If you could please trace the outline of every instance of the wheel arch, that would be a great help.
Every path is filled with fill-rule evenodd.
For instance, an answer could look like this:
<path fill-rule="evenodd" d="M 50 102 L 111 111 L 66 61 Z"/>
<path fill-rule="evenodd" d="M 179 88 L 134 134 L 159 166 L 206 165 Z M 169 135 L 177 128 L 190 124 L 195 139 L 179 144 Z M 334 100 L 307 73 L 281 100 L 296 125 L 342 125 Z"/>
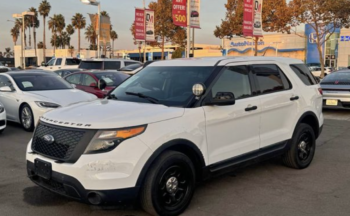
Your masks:
<path fill-rule="evenodd" d="M 21 111 L 23 106 L 27 105 L 31 108 L 29 109 L 32 109 L 30 105 L 28 105 L 30 104 L 26 102 L 22 102 L 19 107 L 18 112 L 18 114 L 19 122 L 23 121 L 21 119 Z M 32 110 L 32 112 L 34 118 L 34 114 Z"/>
<path fill-rule="evenodd" d="M 143 167 L 136 183 L 136 187 L 137 186 L 141 187 L 148 172 L 151 166 L 162 153 L 170 150 L 180 152 L 188 156 L 193 163 L 195 167 L 196 173 L 196 177 L 197 181 L 202 178 L 203 172 L 206 165 L 205 164 L 204 156 L 203 155 L 199 148 L 192 142 L 188 140 L 182 139 L 175 139 L 177 140 L 172 140 L 164 144 L 154 152 Z"/>
<path fill-rule="evenodd" d="M 296 125 L 296 128 L 299 124 L 304 123 L 310 125 L 313 129 L 314 130 L 316 139 L 318 138 L 321 132 L 319 122 L 317 117 L 316 114 L 310 111 L 306 112 L 299 118 L 299 119 Z"/>

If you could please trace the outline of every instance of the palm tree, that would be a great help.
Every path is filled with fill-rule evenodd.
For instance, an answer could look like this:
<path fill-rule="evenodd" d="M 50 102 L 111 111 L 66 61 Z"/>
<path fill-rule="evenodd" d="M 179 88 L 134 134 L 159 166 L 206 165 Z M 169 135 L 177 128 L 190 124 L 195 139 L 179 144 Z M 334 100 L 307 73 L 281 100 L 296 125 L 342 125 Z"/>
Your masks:
<path fill-rule="evenodd" d="M 117 38 L 118 40 L 118 34 L 113 30 L 112 29 L 110 36 L 112 40 L 112 52 L 114 56 L 114 42 Z"/>
<path fill-rule="evenodd" d="M 16 44 L 20 33 L 18 28 L 19 27 L 15 26 L 11 29 L 11 34 L 14 44 L 15 46 Z"/>
<path fill-rule="evenodd" d="M 108 13 L 109 12 L 103 11 L 99 14 L 102 16 L 110 17 Z"/>
<path fill-rule="evenodd" d="M 86 20 L 84 16 L 82 14 L 78 13 L 77 13 L 73 16 L 72 20 L 72 24 L 76 30 L 77 28 L 78 30 L 78 52 L 79 54 L 81 49 L 80 45 L 80 41 L 81 39 L 80 34 L 80 30 L 85 28 L 86 24 Z"/>
<path fill-rule="evenodd" d="M 46 62 L 46 55 L 45 51 L 46 47 L 46 16 L 47 18 L 49 14 L 51 9 L 51 6 L 49 2 L 46 1 L 48 0 L 43 0 L 39 6 L 39 10 L 38 10 L 40 14 L 43 18 L 43 28 L 44 26 L 43 35 L 43 54 L 44 62 Z"/>
<path fill-rule="evenodd" d="M 97 35 L 95 30 L 91 24 L 86 28 L 85 34 L 85 38 L 90 44 L 90 49 L 95 50 L 96 46 Z"/>
<path fill-rule="evenodd" d="M 70 24 L 68 26 L 67 24 L 66 31 L 70 37 L 75 33 L 74 27 Z M 69 42 L 68 46 L 70 47 L 70 39 Z"/>
<path fill-rule="evenodd" d="M 61 46 L 64 50 L 66 46 L 70 47 L 70 40 L 71 40 L 70 36 L 67 32 L 63 32 L 60 37 L 60 40 Z"/>
<path fill-rule="evenodd" d="M 69 46 L 68 51 L 71 55 L 71 57 L 73 57 L 74 51 L 74 46 Z"/>
<path fill-rule="evenodd" d="M 44 47 L 44 46 L 43 42 L 39 42 L 37 45 L 38 50 L 39 49 L 43 49 Z"/>
<path fill-rule="evenodd" d="M 49 28 L 52 32 L 53 36 L 53 43 L 50 43 L 55 45 L 54 48 L 54 54 L 58 43 L 56 42 L 57 40 L 57 33 L 61 33 L 59 34 L 62 35 L 62 33 L 65 27 L 65 22 L 64 17 L 60 14 L 57 15 L 55 13 L 53 17 L 50 17 L 50 19 L 48 23 L 49 24 Z"/>
<path fill-rule="evenodd" d="M 32 27 L 33 33 L 34 45 L 35 51 L 35 55 L 37 58 L 37 54 L 36 39 L 36 28 L 39 28 L 40 24 L 38 17 L 38 10 L 37 12 L 36 8 L 32 7 L 28 9 L 30 10 L 29 11 L 34 13 L 35 14 L 34 16 L 30 16 L 31 20 L 31 24 L 30 26 Z"/>
<path fill-rule="evenodd" d="M 23 21 L 22 19 L 16 19 L 15 22 L 15 27 L 18 29 L 20 29 L 21 36 L 24 34 L 24 39 L 26 39 L 26 37 L 24 33 L 23 30 L 23 23 L 22 25 Z M 26 45 L 27 44 L 23 45 L 26 46 Z"/>

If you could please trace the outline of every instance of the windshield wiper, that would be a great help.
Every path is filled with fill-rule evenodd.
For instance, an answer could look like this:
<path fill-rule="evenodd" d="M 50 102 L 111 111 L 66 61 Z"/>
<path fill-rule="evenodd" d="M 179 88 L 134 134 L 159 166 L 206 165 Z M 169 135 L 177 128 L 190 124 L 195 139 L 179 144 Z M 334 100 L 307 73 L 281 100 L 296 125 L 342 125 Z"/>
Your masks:
<path fill-rule="evenodd" d="M 139 96 L 137 97 L 146 99 L 151 102 L 155 104 L 159 104 L 159 100 L 150 96 L 145 95 L 141 93 L 127 92 L 125 92 L 125 94 L 135 96 Z"/>

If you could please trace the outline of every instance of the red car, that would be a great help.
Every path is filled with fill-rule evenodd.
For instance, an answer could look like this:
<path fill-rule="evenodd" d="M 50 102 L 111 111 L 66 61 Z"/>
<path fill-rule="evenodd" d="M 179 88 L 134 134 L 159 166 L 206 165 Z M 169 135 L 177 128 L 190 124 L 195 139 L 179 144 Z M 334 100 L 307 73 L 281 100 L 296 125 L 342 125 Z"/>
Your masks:
<path fill-rule="evenodd" d="M 99 98 L 105 98 L 110 91 L 120 84 L 130 76 L 121 72 L 109 71 L 83 71 L 81 72 L 77 72 L 64 77 L 65 80 L 70 83 L 75 85 L 77 89 L 83 90 L 84 91 L 95 95 Z"/>

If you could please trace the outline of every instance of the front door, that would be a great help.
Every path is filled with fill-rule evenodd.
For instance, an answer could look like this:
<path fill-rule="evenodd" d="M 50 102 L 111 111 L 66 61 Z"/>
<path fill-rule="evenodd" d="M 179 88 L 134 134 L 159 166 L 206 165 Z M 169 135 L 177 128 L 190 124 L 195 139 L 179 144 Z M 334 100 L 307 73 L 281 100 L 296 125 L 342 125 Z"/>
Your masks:
<path fill-rule="evenodd" d="M 259 149 L 260 108 L 260 102 L 258 98 L 254 96 L 251 83 L 251 75 L 247 66 L 242 65 L 232 64 L 224 68 L 210 91 L 208 96 L 213 97 L 219 92 L 229 92 L 233 93 L 236 99 L 235 105 L 225 106 L 204 106 L 203 108 L 205 112 L 206 120 L 206 127 L 209 157 L 209 163 L 214 164 L 228 159 L 232 159 L 246 153 L 252 153 Z"/>

